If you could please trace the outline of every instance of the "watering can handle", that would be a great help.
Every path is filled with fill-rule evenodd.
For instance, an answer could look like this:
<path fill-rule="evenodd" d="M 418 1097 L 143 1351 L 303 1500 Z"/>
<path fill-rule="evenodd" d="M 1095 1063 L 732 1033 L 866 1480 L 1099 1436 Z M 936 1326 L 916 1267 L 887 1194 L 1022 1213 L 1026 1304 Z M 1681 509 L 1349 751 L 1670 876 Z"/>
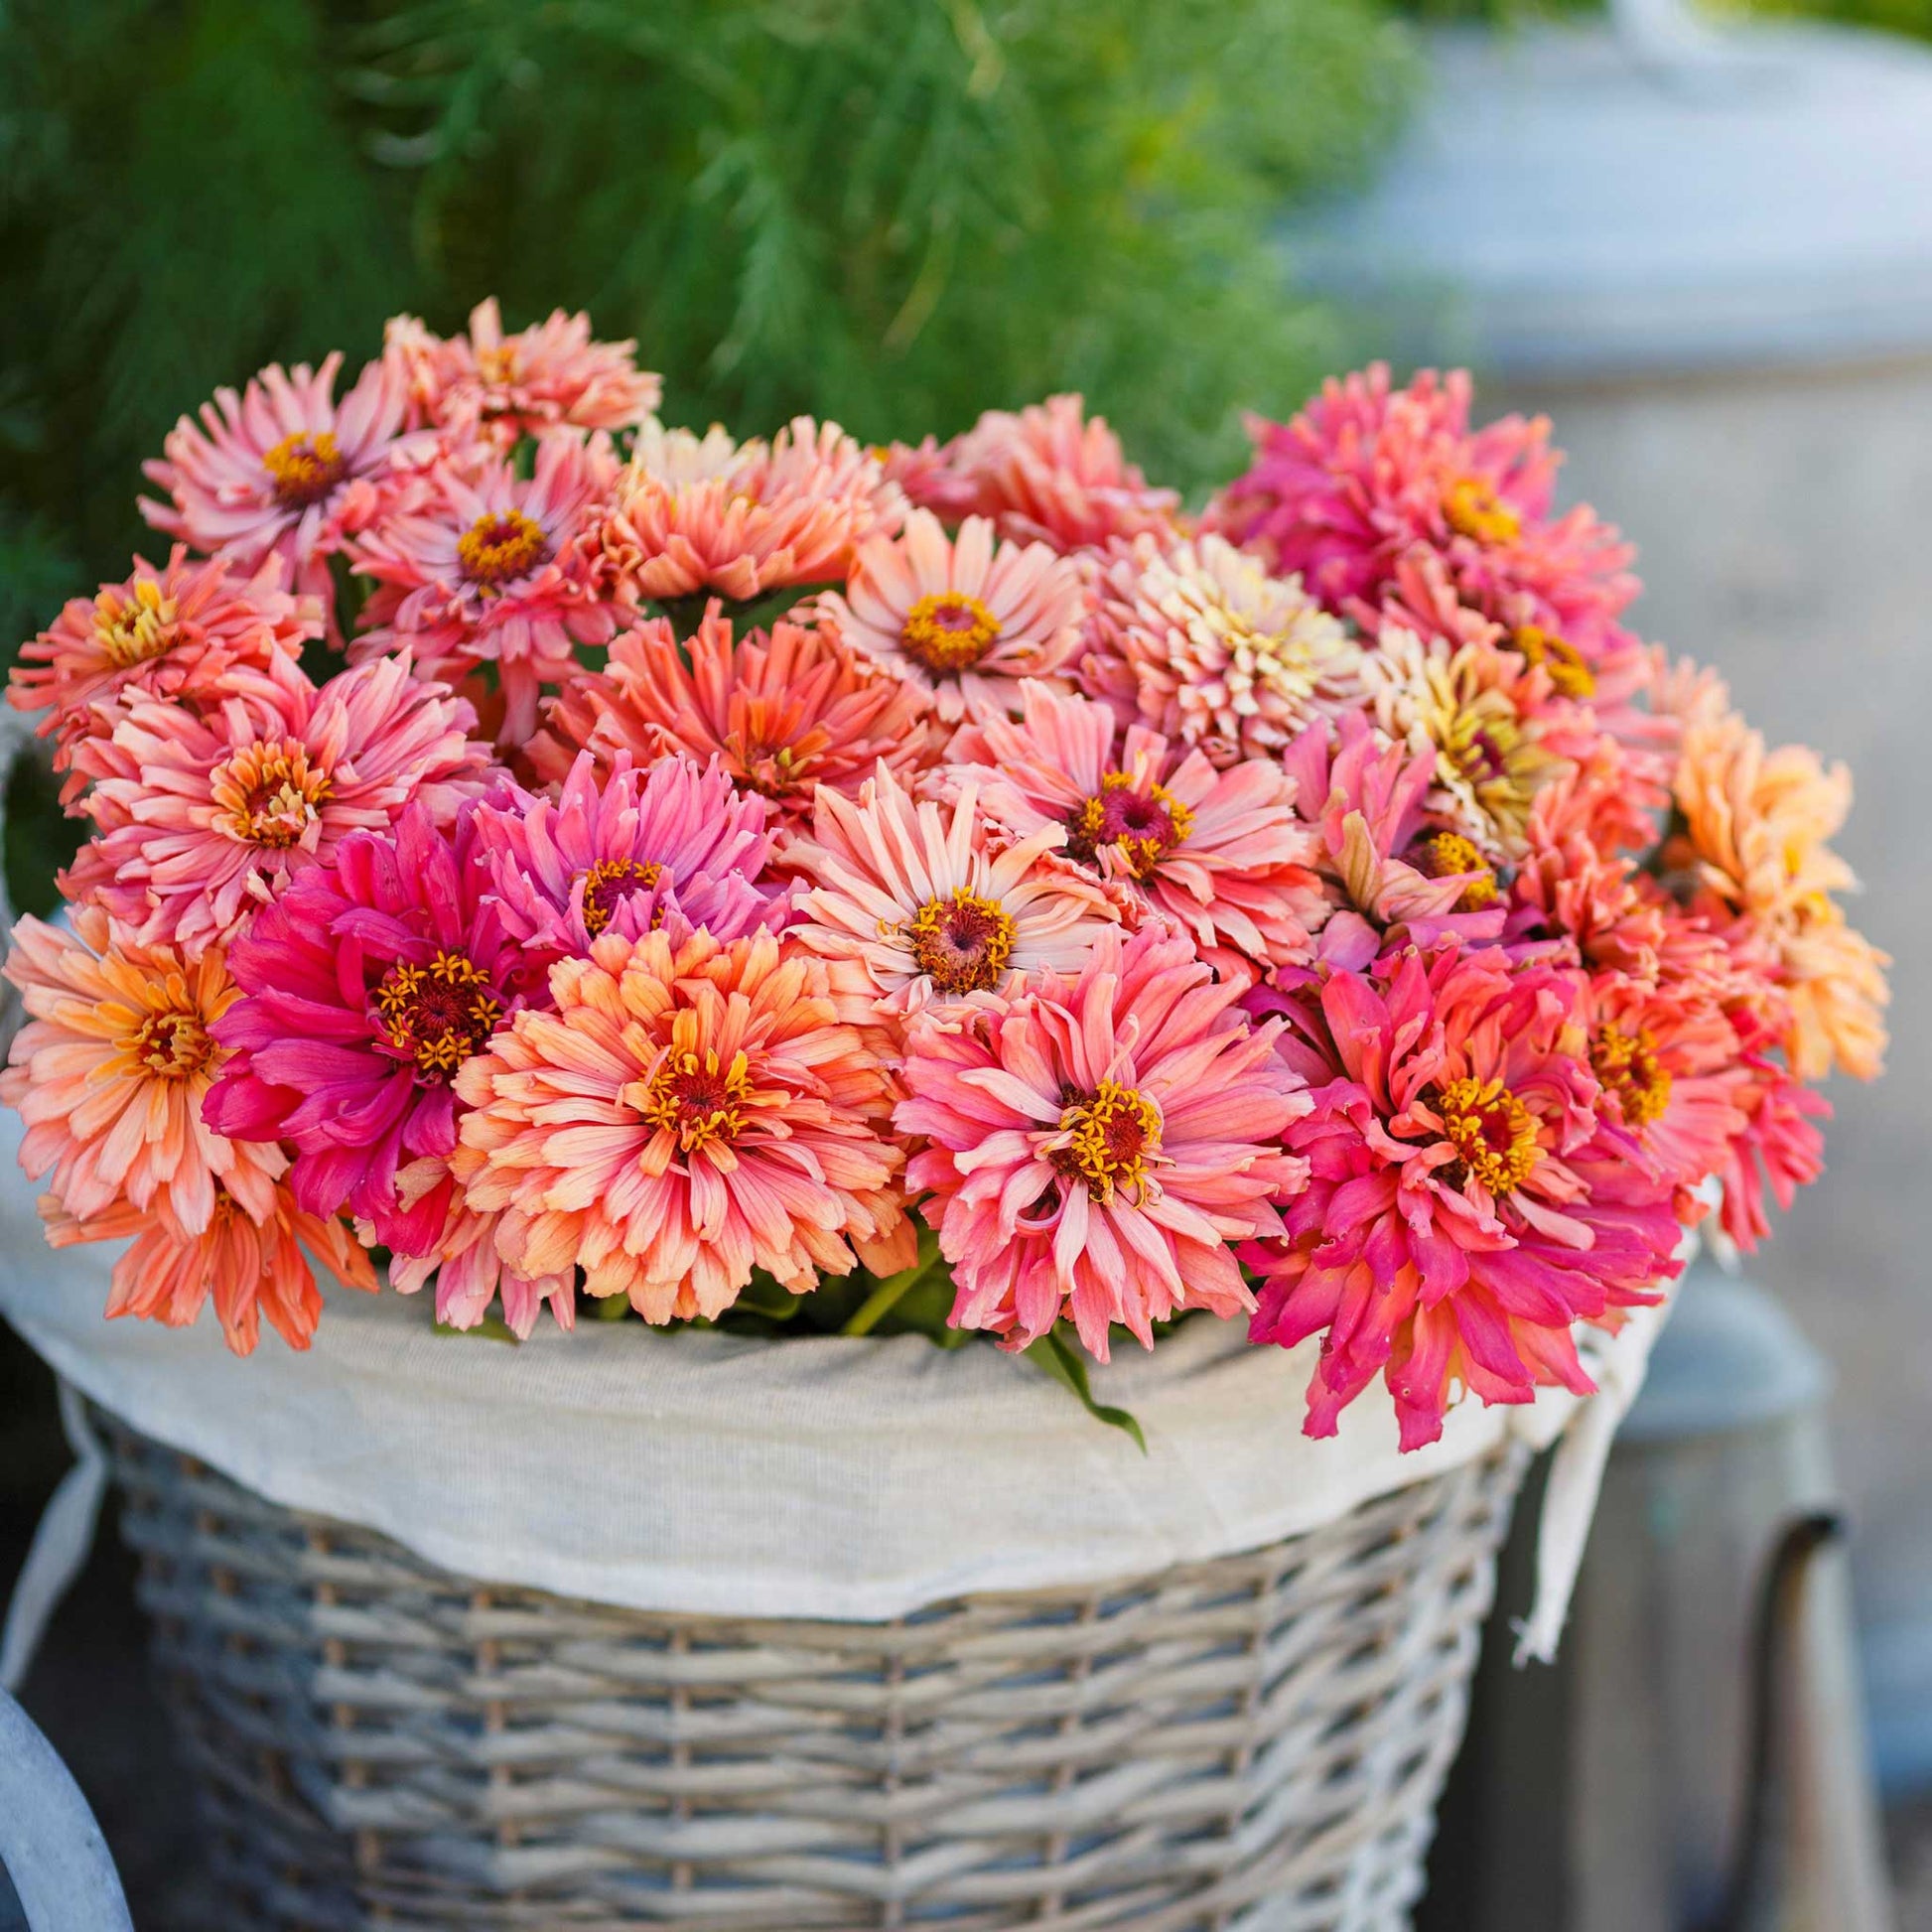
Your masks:
<path fill-rule="evenodd" d="M 113 1860 L 84 1797 L 49 1741 L 12 1698 L 0 1690 L 0 1859 L 26 1916 L 29 1932 L 132 1932 L 132 1923 Z"/>

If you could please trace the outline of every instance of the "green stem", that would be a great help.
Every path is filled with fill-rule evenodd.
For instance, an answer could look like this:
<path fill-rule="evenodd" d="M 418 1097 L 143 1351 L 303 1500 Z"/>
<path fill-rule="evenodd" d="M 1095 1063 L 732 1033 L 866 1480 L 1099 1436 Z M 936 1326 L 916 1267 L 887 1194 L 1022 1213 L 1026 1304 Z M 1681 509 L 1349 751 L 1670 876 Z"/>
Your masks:
<path fill-rule="evenodd" d="M 848 1319 L 840 1330 L 841 1335 L 851 1337 L 868 1335 L 892 1309 L 939 1264 L 936 1256 L 918 1261 L 911 1267 L 882 1281 Z"/>

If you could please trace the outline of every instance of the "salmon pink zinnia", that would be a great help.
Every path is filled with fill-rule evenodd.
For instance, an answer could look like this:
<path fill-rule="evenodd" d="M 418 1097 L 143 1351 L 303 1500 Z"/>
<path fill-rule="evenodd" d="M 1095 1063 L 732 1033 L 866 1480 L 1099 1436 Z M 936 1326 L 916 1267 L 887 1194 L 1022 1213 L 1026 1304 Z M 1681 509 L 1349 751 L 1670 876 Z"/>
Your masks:
<path fill-rule="evenodd" d="M 1066 663 L 1079 644 L 1085 598 L 1079 567 L 1043 544 L 996 543 L 991 522 L 969 517 L 950 541 L 936 517 L 920 509 L 908 518 L 902 536 L 877 536 L 859 547 L 844 594 L 826 593 L 820 613 L 851 648 L 914 686 L 934 703 L 941 720 L 1003 715 L 1016 707 L 1016 679 L 1047 675 Z"/>
<path fill-rule="evenodd" d="M 1274 1053 L 1274 1026 L 1250 1027 L 1233 1004 L 1240 988 L 1216 981 L 1184 938 L 1153 926 L 1130 937 L 1105 933 L 1077 976 L 1044 972 L 960 1025 L 914 1022 L 901 1073 L 908 1095 L 894 1110 L 898 1128 L 930 1143 L 907 1169 L 911 1187 L 931 1190 L 942 1250 L 958 1282 L 952 1325 L 994 1331 L 1011 1347 L 1025 1347 L 1069 1314 L 1085 1347 L 1104 1362 L 1115 1323 L 1151 1347 L 1154 1323 L 1194 1307 L 1228 1317 L 1253 1306 L 1231 1243 L 1275 1237 L 1283 1226 L 1276 1205 L 1305 1181 L 1307 1163 L 1282 1151 L 1281 1136 L 1309 1105 L 1302 1083 Z"/>
<path fill-rule="evenodd" d="M 1587 1058 L 1587 983 L 1583 974 L 1540 964 L 1513 965 L 1503 948 L 1449 948 L 1430 957 L 1408 948 L 1381 971 L 1336 973 L 1301 997 L 1250 999 L 1291 1018 L 1283 1049 L 1311 1084 L 1312 1111 L 1288 1129 L 1287 1146 L 1312 1163 L 1309 1189 L 1288 1208 L 1286 1246 L 1255 1245 L 1243 1256 L 1264 1278 L 1252 1338 L 1288 1346 L 1326 1331 L 1309 1393 L 1308 1434 L 1333 1435 L 1339 1412 L 1381 1373 L 1393 1395 L 1405 1450 L 1435 1440 L 1458 1387 L 1491 1402 L 1528 1403 L 1542 1383 L 1591 1391 L 1570 1331 L 1580 1318 L 1610 1328 L 1678 1270 L 1672 1181 L 1655 1171 L 1600 1086 Z"/>
<path fill-rule="evenodd" d="M 351 830 L 387 827 L 404 804 L 419 798 L 441 823 L 482 786 L 484 755 L 466 735 L 475 718 L 470 705 L 441 686 L 414 679 L 406 656 L 350 668 L 319 688 L 278 648 L 265 671 L 232 668 L 220 706 L 200 717 L 180 705 L 145 699 L 130 706 L 109 737 L 76 748 L 74 769 L 95 782 L 86 803 L 100 830 L 62 881 L 70 900 L 94 897 L 145 941 L 198 945 L 224 940 L 291 878 L 330 854 Z"/>
<path fill-rule="evenodd" d="M 760 1268 L 799 1295 L 871 1255 L 892 1266 L 900 1259 L 899 1150 L 881 1134 L 884 1084 L 853 1030 L 838 1023 L 821 964 L 764 931 L 726 945 L 702 930 L 677 941 L 660 929 L 633 941 L 612 932 L 550 971 L 551 1012 L 527 1009 L 458 1075 L 458 1095 L 469 1105 L 455 1162 L 472 1209 L 500 1214 L 495 1243 L 507 1261 L 531 1275 L 582 1266 L 592 1295 L 622 1295 L 651 1322 L 723 1312 Z"/>

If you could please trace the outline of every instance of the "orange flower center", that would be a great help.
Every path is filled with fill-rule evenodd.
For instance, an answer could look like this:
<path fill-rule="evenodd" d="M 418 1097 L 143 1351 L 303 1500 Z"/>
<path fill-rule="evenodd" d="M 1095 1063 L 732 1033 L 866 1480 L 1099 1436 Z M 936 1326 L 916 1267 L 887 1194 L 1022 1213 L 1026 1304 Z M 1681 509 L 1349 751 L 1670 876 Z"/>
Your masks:
<path fill-rule="evenodd" d="M 1447 1083 L 1436 1098 L 1436 1108 L 1443 1122 L 1445 1138 L 1453 1146 L 1463 1168 L 1493 1194 L 1507 1193 L 1527 1179 L 1540 1158 L 1536 1119 L 1499 1078 L 1483 1082 L 1470 1075 Z"/>
<path fill-rule="evenodd" d="M 668 1052 L 650 1081 L 642 1109 L 644 1118 L 653 1126 L 675 1133 L 682 1151 L 688 1155 L 719 1139 L 730 1141 L 745 1129 L 743 1106 L 753 1092 L 747 1053 L 739 1051 L 727 1066 L 713 1047 L 701 1053 L 691 1050 Z"/>
<path fill-rule="evenodd" d="M 1136 1089 L 1105 1079 L 1093 1094 L 1063 1093 L 1064 1105 L 1055 1144 L 1048 1155 L 1051 1166 L 1064 1177 L 1084 1179 L 1092 1196 L 1103 1204 L 1111 1202 L 1118 1188 L 1139 1202 L 1148 1189 L 1147 1163 L 1160 1153 L 1161 1117 L 1157 1108 Z"/>
<path fill-rule="evenodd" d="M 996 989 L 1008 965 L 1016 936 L 1015 921 L 998 902 L 957 890 L 947 897 L 927 900 L 903 929 L 920 971 L 929 976 L 939 991 L 950 996 Z"/>
<path fill-rule="evenodd" d="M 116 592 L 103 592 L 95 602 L 94 636 L 99 648 L 117 669 L 162 655 L 175 643 L 176 601 L 163 596 L 157 583 L 143 579 L 134 583 L 131 596 L 125 600 Z"/>
<path fill-rule="evenodd" d="M 1086 798 L 1068 822 L 1067 854 L 1085 863 L 1094 865 L 1102 848 L 1114 847 L 1125 857 L 1137 879 L 1152 880 L 1162 859 L 1188 838 L 1193 823 L 1193 812 L 1159 783 L 1140 791 L 1127 773 L 1116 771 L 1104 775 L 1101 792 Z"/>
<path fill-rule="evenodd" d="M 150 1013 L 131 1034 L 120 1039 L 120 1049 L 149 1073 L 166 1080 L 188 1079 L 207 1065 L 215 1051 L 200 1013 L 186 1008 Z"/>
<path fill-rule="evenodd" d="M 505 386 L 514 380 L 516 369 L 516 350 L 512 344 L 478 345 L 474 352 L 480 378 L 487 384 Z"/>
<path fill-rule="evenodd" d="M 483 1045 L 502 1018 L 502 1006 L 483 972 L 465 956 L 439 950 L 426 967 L 400 962 L 391 966 L 373 995 L 376 1011 L 391 1046 L 399 1055 L 413 1060 L 419 1072 L 446 1080 Z"/>
<path fill-rule="evenodd" d="M 929 669 L 942 674 L 957 672 L 979 661 L 1001 636 L 1001 621 L 982 601 L 962 593 L 948 592 L 923 596 L 911 606 L 901 626 L 900 643 L 906 652 Z"/>
<path fill-rule="evenodd" d="M 458 540 L 458 557 L 466 577 L 486 587 L 496 587 L 525 574 L 549 554 L 541 525 L 520 511 L 509 510 L 483 514 Z"/>
<path fill-rule="evenodd" d="M 284 507 L 303 508 L 326 497 L 345 476 L 347 465 L 332 433 L 298 433 L 284 439 L 264 454 L 263 466 L 272 481 L 275 497 Z"/>
<path fill-rule="evenodd" d="M 257 741 L 218 765 L 211 782 L 212 799 L 217 808 L 213 824 L 236 840 L 271 849 L 284 849 L 299 843 L 332 793 L 332 779 L 326 770 L 311 765 L 306 748 L 296 739 Z"/>
<path fill-rule="evenodd" d="M 1523 624 L 1511 632 L 1507 640 L 1509 647 L 1521 654 L 1534 666 L 1547 669 L 1553 687 L 1560 695 L 1579 701 L 1589 699 L 1595 692 L 1594 675 L 1581 653 L 1562 636 L 1535 624 Z"/>
<path fill-rule="evenodd" d="M 1673 1076 L 1658 1062 L 1655 1039 L 1648 1030 L 1640 1029 L 1633 1034 L 1608 1026 L 1600 1032 L 1590 1049 L 1591 1065 L 1601 1086 L 1616 1097 L 1624 1122 L 1633 1128 L 1646 1125 L 1660 1117 L 1669 1104 Z"/>
<path fill-rule="evenodd" d="M 1461 834 L 1441 830 L 1425 838 L 1416 850 L 1416 863 L 1425 876 L 1435 879 L 1473 875 L 1457 899 L 1455 909 L 1460 912 L 1475 912 L 1495 903 L 1500 896 L 1496 876 L 1472 841 Z"/>
<path fill-rule="evenodd" d="M 662 866 L 652 861 L 610 860 L 597 862 L 584 876 L 583 914 L 586 928 L 594 937 L 604 930 L 619 907 L 632 894 L 654 887 L 662 877 Z"/>
<path fill-rule="evenodd" d="M 1489 481 L 1470 476 L 1454 480 L 1443 493 L 1443 510 L 1447 521 L 1455 532 L 1487 547 L 1515 540 L 1523 528 L 1519 514 L 1504 501 Z"/>

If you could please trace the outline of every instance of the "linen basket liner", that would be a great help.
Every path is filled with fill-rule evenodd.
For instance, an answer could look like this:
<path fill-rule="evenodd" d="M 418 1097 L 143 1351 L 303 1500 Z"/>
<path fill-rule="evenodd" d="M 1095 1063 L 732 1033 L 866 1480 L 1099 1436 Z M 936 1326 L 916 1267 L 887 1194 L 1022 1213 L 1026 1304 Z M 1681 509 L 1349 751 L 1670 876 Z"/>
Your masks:
<path fill-rule="evenodd" d="M 1316 1443 L 1302 1436 L 1303 1395 L 1319 1346 L 1248 1347 L 1242 1322 L 1187 1321 L 1150 1354 L 1129 1340 L 1092 1376 L 1097 1399 L 1129 1408 L 1145 1428 L 1149 1452 L 1092 1419 L 1037 1368 L 986 1346 L 943 1352 L 921 1337 L 761 1339 L 590 1320 L 568 1335 L 546 1320 L 524 1344 L 436 1334 L 425 1302 L 334 1288 L 311 1351 L 293 1352 L 267 1329 L 253 1358 L 231 1357 L 210 1314 L 186 1331 L 102 1317 L 117 1243 L 50 1252 L 15 1158 L 22 1126 L 9 1109 L 0 1124 L 0 1311 L 69 1385 L 137 1429 L 283 1506 L 366 1527 L 456 1574 L 635 1609 L 733 1616 L 888 1620 L 962 1594 L 1104 1583 L 1252 1550 L 1335 1521 L 1367 1500 L 1482 1457 L 1512 1438 L 1539 1449 L 1561 1440 L 1539 1526 L 1537 1604 L 1521 1635 L 1523 1654 L 1554 1654 L 1614 1428 L 1638 1390 L 1663 1310 L 1638 1311 L 1617 1336 L 1586 1338 L 1596 1398 L 1546 1389 L 1529 1406 L 1453 1408 L 1437 1445 L 1400 1455 L 1392 1404 L 1379 1381 L 1341 1415 L 1337 1437 Z M 17 1594 L 57 1597 L 105 1476 L 71 1397 L 65 1406 L 84 1463 L 69 1479 L 84 1492 L 49 1506 L 49 1537 Z M 13 1622 L 32 1625 L 48 1606 L 16 1600 Z"/>

